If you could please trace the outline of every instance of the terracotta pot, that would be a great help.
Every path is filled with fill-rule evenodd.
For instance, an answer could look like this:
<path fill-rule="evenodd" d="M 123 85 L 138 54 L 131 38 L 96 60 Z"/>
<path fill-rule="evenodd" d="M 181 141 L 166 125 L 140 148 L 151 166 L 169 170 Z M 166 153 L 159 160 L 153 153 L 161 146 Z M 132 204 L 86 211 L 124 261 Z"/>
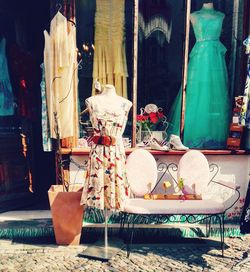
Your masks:
<path fill-rule="evenodd" d="M 80 201 L 82 192 L 82 186 L 76 185 L 71 185 L 68 192 L 64 191 L 62 185 L 52 185 L 49 190 L 48 193 L 51 210 L 53 224 L 56 241 L 57 244 L 62 245 L 78 245 L 80 242 L 83 218 L 83 205 L 80 205 Z"/>

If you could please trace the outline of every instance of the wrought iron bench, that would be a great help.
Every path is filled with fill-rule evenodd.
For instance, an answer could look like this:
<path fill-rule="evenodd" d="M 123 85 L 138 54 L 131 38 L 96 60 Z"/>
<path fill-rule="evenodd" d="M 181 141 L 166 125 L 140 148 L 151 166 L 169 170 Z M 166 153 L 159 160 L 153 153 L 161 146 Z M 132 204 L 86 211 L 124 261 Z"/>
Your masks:
<path fill-rule="evenodd" d="M 178 166 L 176 164 L 172 163 L 168 165 L 161 163 L 157 166 L 155 160 L 150 158 L 151 154 L 145 150 L 136 150 L 137 154 L 133 155 L 131 154 L 132 159 L 128 158 L 127 174 L 131 189 L 134 194 L 134 198 L 129 198 L 125 203 L 121 218 L 121 232 L 123 230 L 127 221 L 127 255 L 129 258 L 131 246 L 133 240 L 135 221 L 136 217 L 140 216 L 144 217 L 153 216 L 157 217 L 160 224 L 162 218 L 164 218 L 164 222 L 176 222 L 178 215 L 187 222 L 191 224 L 201 222 L 206 222 L 206 236 L 209 237 L 211 229 L 211 220 L 219 223 L 220 236 L 222 255 L 224 257 L 224 249 L 225 213 L 240 199 L 240 187 L 233 182 L 229 183 L 221 180 L 215 180 L 216 177 L 219 171 L 219 167 L 215 164 L 208 164 L 207 160 L 201 152 L 197 151 L 190 151 L 181 157 L 183 158 L 192 152 L 199 152 L 198 157 L 203 155 L 203 168 L 205 162 L 205 171 L 207 168 L 209 180 L 203 182 L 206 188 L 203 188 L 202 199 L 190 200 L 185 200 L 183 195 L 179 200 L 171 200 L 167 199 L 159 200 L 148 200 L 143 198 L 141 194 L 145 194 L 145 190 L 138 193 L 138 179 L 133 179 L 141 173 L 141 176 L 144 172 L 144 177 L 148 178 L 147 168 L 153 165 L 152 169 L 155 168 L 161 173 L 160 177 L 153 187 L 150 194 L 153 194 L 155 190 L 162 180 L 166 173 L 170 175 L 175 184 L 178 184 L 177 180 L 174 173 L 178 173 L 178 168 L 182 167 L 181 160 Z M 147 165 L 143 166 L 142 162 L 138 165 L 138 157 L 143 161 L 146 157 Z M 148 183 L 139 178 L 142 186 L 148 187 Z M 194 169 L 190 169 L 195 177 Z M 220 189 L 226 187 L 226 191 Z M 133 167 L 129 167 L 131 164 Z M 132 168 L 132 174 L 130 172 Z M 214 192 L 217 192 L 216 196 Z M 184 158 L 184 163 L 186 162 Z"/>

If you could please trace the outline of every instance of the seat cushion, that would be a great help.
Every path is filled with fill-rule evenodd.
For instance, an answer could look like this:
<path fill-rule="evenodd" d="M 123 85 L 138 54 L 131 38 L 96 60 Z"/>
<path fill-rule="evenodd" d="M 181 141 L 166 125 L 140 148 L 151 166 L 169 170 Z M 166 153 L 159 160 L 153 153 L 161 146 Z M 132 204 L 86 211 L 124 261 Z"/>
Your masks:
<path fill-rule="evenodd" d="M 213 200 L 147 200 L 140 198 L 136 198 L 132 199 L 126 199 L 124 207 L 124 212 L 135 214 L 174 214 L 178 215 L 185 214 L 216 214 L 223 213 L 225 209 L 222 203 L 217 202 Z"/>

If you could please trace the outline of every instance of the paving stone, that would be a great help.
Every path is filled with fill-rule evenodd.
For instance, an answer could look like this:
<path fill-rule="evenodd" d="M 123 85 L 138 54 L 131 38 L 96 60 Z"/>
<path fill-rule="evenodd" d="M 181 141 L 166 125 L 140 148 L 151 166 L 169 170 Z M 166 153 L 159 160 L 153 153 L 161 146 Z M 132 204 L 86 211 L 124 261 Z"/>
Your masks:
<path fill-rule="evenodd" d="M 234 238 L 226 238 L 225 241 L 227 245 L 224 258 L 221 257 L 221 251 L 207 244 L 202 245 L 193 243 L 180 244 L 174 243 L 163 245 L 155 245 L 151 244 L 143 245 L 133 245 L 130 258 L 127 258 L 125 250 L 121 250 L 113 259 L 108 262 L 97 261 L 77 256 L 87 247 L 83 245 L 76 247 L 60 247 L 53 245 L 29 245 L 7 242 L 0 242 L 1 249 L 0 252 L 1 257 L 0 262 L 0 272 L 40 272 L 38 271 L 47 272 L 68 271 L 81 272 L 85 271 L 90 272 L 94 271 L 115 272 L 132 272 L 177 271 L 184 272 L 188 271 L 221 272 L 228 271 L 232 272 L 237 271 L 250 271 L 250 262 L 236 266 L 242 259 L 244 252 L 248 251 L 250 256 L 250 235 L 246 235 L 244 239 Z"/>

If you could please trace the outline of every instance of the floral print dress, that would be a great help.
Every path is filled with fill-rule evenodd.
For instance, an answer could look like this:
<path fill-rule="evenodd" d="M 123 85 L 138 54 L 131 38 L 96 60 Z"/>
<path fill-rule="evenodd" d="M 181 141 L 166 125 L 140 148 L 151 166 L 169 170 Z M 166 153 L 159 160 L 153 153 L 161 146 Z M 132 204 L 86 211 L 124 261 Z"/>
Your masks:
<path fill-rule="evenodd" d="M 94 135 L 102 135 L 115 137 L 116 141 L 116 145 L 112 146 L 106 146 L 97 144 L 93 144 L 90 151 L 86 179 L 81 200 L 81 204 L 100 209 L 106 208 L 110 210 L 123 210 L 123 205 L 124 201 L 128 195 L 128 185 L 125 170 L 125 152 L 122 140 L 122 135 L 126 125 L 128 113 L 131 107 L 132 103 L 126 99 L 118 96 L 118 103 L 106 105 L 104 105 L 100 95 L 89 97 L 86 101 L 87 106 L 89 110 L 90 118 L 94 131 Z"/>

